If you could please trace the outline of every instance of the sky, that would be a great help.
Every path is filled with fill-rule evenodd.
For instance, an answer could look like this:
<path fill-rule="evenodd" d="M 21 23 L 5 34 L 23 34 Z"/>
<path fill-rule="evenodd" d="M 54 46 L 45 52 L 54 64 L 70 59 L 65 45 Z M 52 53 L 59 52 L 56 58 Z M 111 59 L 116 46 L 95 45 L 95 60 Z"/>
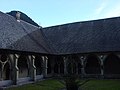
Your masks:
<path fill-rule="evenodd" d="M 26 14 L 30 17 L 41 26 L 43 27 L 47 27 L 52 26 L 63 24 L 75 22 L 85 21 L 92 20 L 101 19 L 105 18 L 114 17 L 120 16 L 120 0 L 0 0 L 0 11 L 5 12 L 3 13 L 9 12 L 13 10 L 17 10 L 22 12 Z"/>

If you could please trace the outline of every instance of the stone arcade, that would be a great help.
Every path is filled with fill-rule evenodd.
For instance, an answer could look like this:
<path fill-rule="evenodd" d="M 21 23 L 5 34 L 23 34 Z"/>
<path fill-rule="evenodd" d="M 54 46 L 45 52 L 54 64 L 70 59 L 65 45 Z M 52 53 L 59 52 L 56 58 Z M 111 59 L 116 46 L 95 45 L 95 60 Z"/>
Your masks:
<path fill-rule="evenodd" d="M 83 78 L 120 78 L 120 69 L 119 71 L 120 65 L 120 17 L 105 19 L 89 21 L 72 23 L 61 25 L 43 28 L 40 28 L 30 24 L 22 20 L 20 20 L 20 15 L 18 12 L 16 16 L 17 20 L 13 17 L 7 14 L 0 12 L 0 47 L 0 87 L 4 86 L 22 84 L 32 81 L 40 80 L 47 77 L 51 77 L 58 76 L 71 73 L 75 73 L 79 75 Z"/>

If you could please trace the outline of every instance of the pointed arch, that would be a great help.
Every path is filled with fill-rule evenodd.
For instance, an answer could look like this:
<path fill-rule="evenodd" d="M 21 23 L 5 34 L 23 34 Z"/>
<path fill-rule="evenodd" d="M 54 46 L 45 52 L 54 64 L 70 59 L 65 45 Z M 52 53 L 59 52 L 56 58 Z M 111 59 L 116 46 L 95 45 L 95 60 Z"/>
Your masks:
<path fill-rule="evenodd" d="M 109 54 L 111 55 L 107 55 L 109 56 L 105 59 L 104 64 L 104 73 L 107 74 L 120 74 L 120 69 L 119 71 L 120 65 L 120 59 L 117 55 L 113 54 Z"/>
<path fill-rule="evenodd" d="M 74 58 L 76 66 L 76 72 L 77 74 L 81 74 L 81 70 L 82 66 L 81 65 L 81 61 L 78 55 L 77 54 L 72 56 Z"/>
<path fill-rule="evenodd" d="M 77 69 L 78 57 L 77 59 L 76 55 L 71 55 L 70 54 L 68 63 L 67 68 L 67 72 L 71 74 L 76 74 L 78 70 L 77 71 L 78 67 Z"/>
<path fill-rule="evenodd" d="M 64 72 L 64 61 L 62 57 L 63 56 L 56 56 L 56 57 L 54 61 L 54 69 L 55 73 L 59 74 L 63 74 Z"/>
<path fill-rule="evenodd" d="M 94 55 L 92 54 L 93 55 L 89 55 L 86 60 L 86 64 L 85 69 L 86 74 L 100 74 L 101 72 L 100 66 L 100 62 L 98 58 Z"/>
<path fill-rule="evenodd" d="M 11 70 L 10 63 L 8 62 L 4 65 L 3 74 L 3 80 L 10 80 L 11 78 Z"/>
<path fill-rule="evenodd" d="M 18 60 L 19 75 L 19 78 L 28 77 L 29 75 L 29 69 L 27 56 L 23 55 L 20 55 L 19 59 Z"/>
<path fill-rule="evenodd" d="M 75 75 L 77 71 L 76 72 L 77 68 L 76 63 L 72 63 L 73 68 L 72 66 L 72 71 Z"/>
<path fill-rule="evenodd" d="M 1 61 L 3 62 L 7 61 L 8 56 L 6 55 L 8 54 L 2 54 L 1 57 Z"/>
<path fill-rule="evenodd" d="M 78 62 L 78 74 L 81 74 L 81 69 L 82 67 L 80 62 Z"/>
<path fill-rule="evenodd" d="M 64 62 L 61 62 L 60 65 L 60 74 L 64 74 Z"/>
<path fill-rule="evenodd" d="M 58 74 L 59 73 L 58 69 L 59 71 L 59 67 L 58 63 L 55 63 L 54 66 L 54 73 Z"/>
<path fill-rule="evenodd" d="M 76 72 L 76 67 L 77 69 L 76 64 L 77 63 L 72 63 L 70 62 L 67 66 L 67 72 L 70 74 L 75 74 Z"/>
<path fill-rule="evenodd" d="M 73 64 L 69 63 L 67 65 L 67 71 L 70 75 L 72 72 L 72 65 Z"/>
<path fill-rule="evenodd" d="M 40 56 L 36 56 L 35 61 L 36 71 L 36 75 L 41 75 L 42 73 L 42 57 Z"/>

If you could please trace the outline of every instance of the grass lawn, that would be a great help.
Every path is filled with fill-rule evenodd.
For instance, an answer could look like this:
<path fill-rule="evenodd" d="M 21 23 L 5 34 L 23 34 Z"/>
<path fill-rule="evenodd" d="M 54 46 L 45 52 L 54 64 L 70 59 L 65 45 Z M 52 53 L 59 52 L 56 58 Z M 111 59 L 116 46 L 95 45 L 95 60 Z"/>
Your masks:
<path fill-rule="evenodd" d="M 61 90 L 59 89 L 64 88 L 64 85 L 57 80 L 53 79 L 47 79 L 49 80 L 40 81 L 33 84 L 22 85 L 22 86 L 10 88 L 6 90 Z"/>
<path fill-rule="evenodd" d="M 61 90 L 59 89 L 66 87 L 64 85 L 57 80 L 53 79 L 48 79 L 50 80 L 46 80 L 38 82 L 34 84 L 22 85 L 24 86 L 15 87 L 7 89 L 8 90 Z M 120 90 L 120 80 L 100 80 L 92 79 L 88 81 L 88 82 L 81 86 L 82 90 Z"/>
<path fill-rule="evenodd" d="M 82 86 L 81 86 L 83 90 L 120 90 L 120 80 L 91 80 L 89 81 Z"/>

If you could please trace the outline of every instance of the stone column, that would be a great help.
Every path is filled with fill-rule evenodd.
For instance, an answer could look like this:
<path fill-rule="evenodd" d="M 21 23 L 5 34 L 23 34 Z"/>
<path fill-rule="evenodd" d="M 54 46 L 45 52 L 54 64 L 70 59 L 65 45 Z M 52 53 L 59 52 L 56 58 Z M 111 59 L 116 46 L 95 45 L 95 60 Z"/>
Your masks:
<path fill-rule="evenodd" d="M 13 69 L 12 74 L 12 80 L 14 85 L 18 85 L 17 84 L 19 73 L 18 65 L 16 64 L 18 64 L 18 60 L 19 56 L 18 54 L 10 54 L 9 56 L 11 60 L 12 62 L 13 60 L 13 66 L 11 67 L 13 67 L 12 71 Z"/>
<path fill-rule="evenodd" d="M 47 56 L 42 56 L 43 63 L 42 68 L 43 66 L 43 76 L 46 77 L 47 75 L 47 63 L 48 59 Z"/>
<path fill-rule="evenodd" d="M 85 66 L 86 62 L 85 64 L 86 56 L 79 56 L 79 57 L 81 61 L 81 67 L 82 65 L 81 72 L 83 78 L 86 74 L 85 71 Z"/>
<path fill-rule="evenodd" d="M 36 68 L 34 64 L 35 58 L 35 56 L 33 55 L 28 55 L 29 64 L 30 68 L 29 66 L 29 71 L 30 77 L 32 81 L 36 81 Z"/>
<path fill-rule="evenodd" d="M 103 77 L 104 73 L 104 67 L 103 60 L 101 60 L 101 74 Z"/>
<path fill-rule="evenodd" d="M 63 57 L 64 63 L 64 73 L 65 75 L 68 74 L 67 69 L 67 60 L 68 58 L 67 57 Z"/>
<path fill-rule="evenodd" d="M 104 78 L 104 60 L 106 59 L 107 55 L 98 55 L 98 57 L 100 61 L 101 74 L 101 77 Z"/>

